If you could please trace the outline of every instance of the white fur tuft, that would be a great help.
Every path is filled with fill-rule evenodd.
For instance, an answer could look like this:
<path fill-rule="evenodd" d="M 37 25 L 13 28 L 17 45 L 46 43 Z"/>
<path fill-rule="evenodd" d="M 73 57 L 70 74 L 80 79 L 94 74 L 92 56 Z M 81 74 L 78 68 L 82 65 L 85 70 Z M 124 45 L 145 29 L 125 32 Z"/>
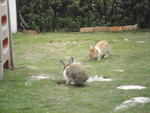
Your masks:
<path fill-rule="evenodd" d="M 66 73 L 66 72 L 69 67 L 66 67 L 64 71 L 63 72 L 63 76 L 66 82 L 67 85 L 69 83 L 69 79 Z"/>
<path fill-rule="evenodd" d="M 101 54 L 101 51 L 99 47 L 95 46 L 95 49 L 98 50 L 98 53 Z"/>

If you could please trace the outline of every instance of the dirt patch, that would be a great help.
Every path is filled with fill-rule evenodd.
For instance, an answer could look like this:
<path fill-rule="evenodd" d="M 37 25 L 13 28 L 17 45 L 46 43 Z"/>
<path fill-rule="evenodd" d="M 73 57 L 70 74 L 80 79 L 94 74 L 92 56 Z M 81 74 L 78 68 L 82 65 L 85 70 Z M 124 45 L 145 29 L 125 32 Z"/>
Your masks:
<path fill-rule="evenodd" d="M 57 83 L 59 85 L 65 85 L 66 83 L 66 81 L 64 80 L 58 80 Z"/>
<path fill-rule="evenodd" d="M 57 83 L 57 88 L 64 90 L 68 90 L 69 86 L 68 88 L 68 85 L 67 85 L 65 80 L 58 80 Z M 71 86 L 73 86 L 73 84 L 68 84 Z"/>

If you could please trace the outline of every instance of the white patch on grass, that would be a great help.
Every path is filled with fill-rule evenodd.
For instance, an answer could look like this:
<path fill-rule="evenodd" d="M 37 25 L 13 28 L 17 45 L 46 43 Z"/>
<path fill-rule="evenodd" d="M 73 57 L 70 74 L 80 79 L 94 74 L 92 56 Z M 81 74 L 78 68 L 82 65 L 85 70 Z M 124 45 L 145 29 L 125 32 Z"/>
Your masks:
<path fill-rule="evenodd" d="M 136 97 L 132 98 L 129 100 L 124 101 L 124 102 L 115 108 L 115 111 L 128 108 L 141 104 L 142 104 L 142 105 L 150 102 L 150 98 L 146 97 Z"/>
<path fill-rule="evenodd" d="M 29 80 L 25 82 L 26 87 L 27 86 L 31 86 L 32 85 L 32 81 L 30 80 Z"/>
<path fill-rule="evenodd" d="M 146 87 L 138 85 L 123 85 L 125 86 L 120 86 L 116 88 L 118 89 L 129 90 L 138 89 L 139 90 L 147 88 Z"/>
<path fill-rule="evenodd" d="M 89 67 L 91 67 L 91 65 L 83 65 L 88 68 Z"/>
<path fill-rule="evenodd" d="M 119 72 L 124 72 L 124 70 L 122 69 L 117 69 L 112 71 Z"/>
<path fill-rule="evenodd" d="M 96 81 L 107 81 L 108 82 L 114 80 L 110 78 L 98 77 L 97 75 L 93 77 L 88 77 L 90 78 L 86 81 L 89 83 Z"/>
<path fill-rule="evenodd" d="M 126 38 L 123 40 L 128 41 L 130 40 Z"/>
<path fill-rule="evenodd" d="M 33 70 L 38 70 L 40 68 L 33 66 L 27 66 L 25 67 Z"/>
<path fill-rule="evenodd" d="M 34 81 L 46 79 L 53 78 L 55 77 L 52 77 L 44 75 L 36 75 L 34 76 L 30 76 L 28 81 L 25 82 L 26 87 L 27 86 L 31 86 L 32 85 Z"/>
<path fill-rule="evenodd" d="M 146 41 L 136 41 L 139 43 L 144 43 Z"/>
<path fill-rule="evenodd" d="M 67 57 L 64 58 L 69 59 L 71 58 L 67 56 Z"/>
<path fill-rule="evenodd" d="M 82 63 L 80 62 L 75 62 L 73 64 L 81 65 L 80 64 Z"/>
<path fill-rule="evenodd" d="M 48 79 L 50 77 L 46 76 L 41 75 L 37 76 L 31 76 L 31 79 L 38 80 L 44 79 Z"/>

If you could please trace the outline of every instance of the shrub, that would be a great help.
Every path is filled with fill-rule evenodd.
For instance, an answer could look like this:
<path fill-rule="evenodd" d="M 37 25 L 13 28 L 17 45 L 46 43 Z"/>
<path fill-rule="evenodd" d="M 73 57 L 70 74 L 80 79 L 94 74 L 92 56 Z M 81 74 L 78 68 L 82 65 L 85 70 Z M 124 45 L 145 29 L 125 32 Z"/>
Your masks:
<path fill-rule="evenodd" d="M 66 31 L 79 31 L 80 26 L 81 27 L 96 26 L 107 26 L 122 25 L 135 24 L 139 24 L 141 28 L 146 28 L 150 27 L 150 1 L 148 0 L 23 0 L 17 0 L 18 10 L 18 28 L 23 29 L 34 29 L 42 32 L 57 31 L 61 30 Z M 20 13 L 23 18 L 27 24 L 28 26 L 25 25 L 20 18 Z"/>

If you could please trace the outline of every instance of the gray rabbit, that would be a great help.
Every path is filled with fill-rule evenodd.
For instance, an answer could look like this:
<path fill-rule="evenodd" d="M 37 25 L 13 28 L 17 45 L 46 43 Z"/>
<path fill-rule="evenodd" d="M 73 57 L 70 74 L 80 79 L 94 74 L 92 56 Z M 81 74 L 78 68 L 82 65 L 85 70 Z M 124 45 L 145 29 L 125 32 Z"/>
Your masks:
<path fill-rule="evenodd" d="M 88 76 L 85 69 L 78 63 L 75 63 L 73 57 L 71 57 L 69 61 L 68 62 L 68 63 L 63 62 L 65 61 L 60 60 L 60 61 L 63 65 L 64 66 L 63 73 L 63 74 L 66 84 L 71 84 L 73 82 L 74 85 L 78 86 L 82 86 L 88 78 Z"/>

